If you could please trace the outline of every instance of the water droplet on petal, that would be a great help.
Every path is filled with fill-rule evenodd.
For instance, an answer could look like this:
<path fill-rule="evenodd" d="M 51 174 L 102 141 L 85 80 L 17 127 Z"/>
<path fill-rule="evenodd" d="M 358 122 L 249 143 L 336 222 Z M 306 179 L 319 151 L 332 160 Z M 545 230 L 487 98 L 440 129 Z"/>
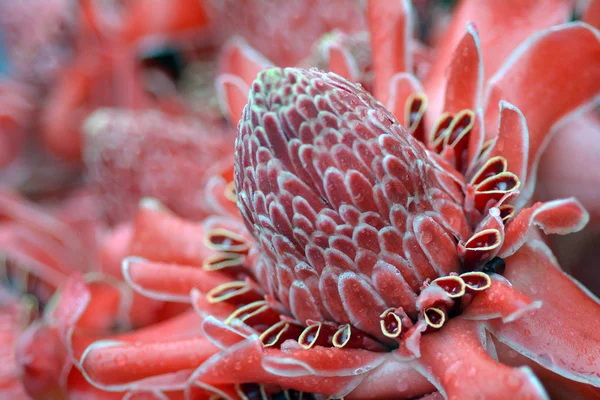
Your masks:
<path fill-rule="evenodd" d="M 125 355 L 123 354 L 117 354 L 114 360 L 116 365 L 120 367 L 122 367 L 126 364 L 127 360 Z"/>
<path fill-rule="evenodd" d="M 523 379 L 519 376 L 511 373 L 507 374 L 504 378 L 504 382 L 508 390 L 514 392 L 518 391 L 521 387 L 523 383 Z"/>

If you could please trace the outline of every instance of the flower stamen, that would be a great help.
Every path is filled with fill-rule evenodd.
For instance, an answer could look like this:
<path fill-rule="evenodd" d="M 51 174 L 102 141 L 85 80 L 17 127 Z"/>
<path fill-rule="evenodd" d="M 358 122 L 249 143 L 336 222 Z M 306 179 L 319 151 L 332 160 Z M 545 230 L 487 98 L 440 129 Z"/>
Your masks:
<path fill-rule="evenodd" d="M 248 252 L 250 248 L 250 245 L 244 237 L 230 230 L 223 228 L 216 228 L 207 232 L 204 239 L 206 246 L 217 251 L 230 252 L 244 254 Z"/>
<path fill-rule="evenodd" d="M 205 271 L 220 271 L 229 268 L 238 267 L 242 266 L 243 261 L 243 257 L 239 254 L 235 253 L 219 253 L 207 257 L 203 260 L 203 264 L 202 266 Z"/>
<path fill-rule="evenodd" d="M 446 313 L 442 309 L 433 307 L 425 310 L 424 313 L 425 322 L 426 322 L 428 326 L 434 329 L 440 329 L 444 324 L 446 320 Z"/>
<path fill-rule="evenodd" d="M 438 278 L 433 281 L 432 284 L 434 283 L 441 287 L 451 299 L 462 297 L 465 293 L 465 283 L 461 277 L 452 275 Z"/>
<path fill-rule="evenodd" d="M 382 333 L 387 337 L 391 338 L 395 338 L 399 337 L 402 332 L 402 319 L 400 315 L 396 314 L 394 308 L 389 308 L 380 315 L 380 325 Z"/>
<path fill-rule="evenodd" d="M 492 281 L 489 275 L 483 272 L 475 271 L 464 273 L 460 275 L 460 276 L 465 283 L 467 290 L 471 292 L 476 292 L 483 291 L 487 289 L 491 286 Z"/>

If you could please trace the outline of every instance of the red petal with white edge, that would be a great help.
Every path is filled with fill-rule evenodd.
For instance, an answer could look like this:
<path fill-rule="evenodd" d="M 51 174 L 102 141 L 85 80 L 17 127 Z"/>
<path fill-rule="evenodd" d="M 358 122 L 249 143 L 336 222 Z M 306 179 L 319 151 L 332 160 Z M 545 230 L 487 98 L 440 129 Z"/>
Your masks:
<path fill-rule="evenodd" d="M 128 257 L 123 260 L 122 267 L 122 273 L 125 280 L 131 288 L 145 296 L 159 300 L 190 303 L 190 291 L 194 288 L 206 293 L 218 286 L 231 281 L 230 277 L 217 272 L 208 272 L 197 266 L 188 266 L 176 264 L 154 263 L 140 257 Z"/>
<path fill-rule="evenodd" d="M 522 355 L 499 341 L 493 339 L 493 346 L 497 352 L 498 360 L 505 364 L 515 366 L 529 366 L 540 380 L 547 391 L 552 398 L 563 399 L 593 399 L 600 398 L 600 388 L 583 383 L 574 381 L 554 373 Z"/>
<path fill-rule="evenodd" d="M 505 101 L 500 101 L 499 108 L 500 108 L 499 127 L 498 135 L 490 153 L 489 157 L 499 156 L 504 157 L 507 161 L 507 170 L 517 175 L 521 181 L 521 185 L 525 186 L 526 182 L 529 150 L 529 133 L 526 120 L 521 111 L 516 107 L 510 103 Z"/>
<path fill-rule="evenodd" d="M 151 342 L 144 342 L 130 343 L 115 341 L 101 341 L 95 342 L 87 348 L 80 360 L 82 372 L 86 378 L 96 386 L 104 388 L 111 391 L 136 388 L 136 382 L 144 380 L 149 387 L 153 386 L 151 382 L 155 380 L 154 387 L 170 387 L 181 389 L 185 381 L 196 367 L 219 350 L 208 339 L 200 337 L 171 340 L 167 339 Z"/>
<path fill-rule="evenodd" d="M 202 382 L 212 385 L 218 385 L 231 383 L 256 382 L 279 384 L 295 390 L 321 393 L 331 395 L 343 395 L 355 388 L 365 375 L 383 362 L 385 353 L 377 353 L 364 350 L 329 348 L 319 346 L 306 350 L 292 342 L 286 342 L 287 350 L 265 349 L 257 338 L 244 341 L 214 356 L 197 369 L 189 380 L 193 382 Z"/>
<path fill-rule="evenodd" d="M 484 69 L 481 50 L 478 33 L 474 25 L 470 23 L 467 25 L 465 34 L 458 44 L 453 54 L 449 67 L 449 73 L 446 85 L 444 108 L 443 111 L 447 112 L 456 113 L 466 109 L 471 110 L 476 110 L 480 104 L 483 84 Z"/>
<path fill-rule="evenodd" d="M 486 97 L 485 121 L 487 134 L 493 133 L 498 120 L 498 104 L 500 100 L 509 101 L 521 110 L 527 121 L 529 133 L 528 177 L 535 177 L 541 154 L 551 137 L 555 124 L 579 109 L 589 107 L 589 103 L 600 99 L 600 34 L 590 26 L 579 23 L 572 23 L 553 28 L 535 35 L 516 50 L 505 65 L 490 79 Z M 529 179 L 528 184 L 521 192 L 520 203 L 524 204 L 534 191 L 535 179 Z"/>
<path fill-rule="evenodd" d="M 548 398 L 541 385 L 528 367 L 511 368 L 496 361 L 486 352 L 484 329 L 478 322 L 455 319 L 449 321 L 440 331 L 424 335 L 421 339 L 421 356 L 419 360 L 422 371 L 447 398 L 451 399 L 472 400 L 470 399 L 503 400 L 507 398 L 530 399 L 544 399 Z"/>
<path fill-rule="evenodd" d="M 484 320 L 498 318 L 502 318 L 503 322 L 508 323 L 524 316 L 528 313 L 541 307 L 541 302 L 532 300 L 511 286 L 509 282 L 505 279 L 498 275 L 492 275 L 492 285 L 487 289 L 477 294 L 474 298 L 472 302 L 461 315 L 461 318 L 472 320 Z"/>
<path fill-rule="evenodd" d="M 412 73 L 411 43 L 412 39 L 411 6 L 409 0 L 369 0 L 368 5 L 368 16 L 373 62 L 373 69 L 375 73 L 374 88 L 374 95 L 380 102 L 387 104 L 390 95 L 389 90 L 392 77 L 399 72 L 405 72 Z"/>
<path fill-rule="evenodd" d="M 196 223 L 180 218 L 163 207 L 157 200 L 145 198 L 141 202 L 134 223 L 134 234 L 131 240 L 130 254 L 143 257 L 153 261 L 179 263 L 189 265 L 202 265 L 203 260 L 215 253 L 202 240 L 209 232 L 202 223 Z"/>
<path fill-rule="evenodd" d="M 389 91 L 390 93 L 386 108 L 391 111 L 403 127 L 408 128 L 409 121 L 407 121 L 405 109 L 407 100 L 411 94 L 420 93 L 424 91 L 418 79 L 410 73 L 396 73 L 391 79 L 389 83 Z"/>
<path fill-rule="evenodd" d="M 400 360 L 394 353 L 388 353 L 384 355 L 385 361 L 366 376 L 359 386 L 350 393 L 348 397 L 354 399 L 411 399 L 418 398 L 424 394 L 434 392 L 434 386 L 420 373 L 416 371 L 412 363 Z"/>
<path fill-rule="evenodd" d="M 511 220 L 505 228 L 504 243 L 498 255 L 503 258 L 509 257 L 517 251 L 526 241 L 530 229 L 534 224 L 541 229 L 546 234 L 559 234 L 563 235 L 579 231 L 585 227 L 589 220 L 589 216 L 585 210 L 577 200 L 573 198 L 558 200 L 543 203 L 539 202 L 528 208 L 521 210 L 518 215 Z"/>
<path fill-rule="evenodd" d="M 460 2 L 459 6 L 453 16 L 451 24 L 437 50 L 436 61 L 432 66 L 431 71 L 425 82 L 426 91 L 429 97 L 430 111 L 436 116 L 441 114 L 445 87 L 443 83 L 445 79 L 446 69 L 452 58 L 454 51 L 464 34 L 467 23 L 471 22 L 478 27 L 484 67 L 484 81 L 494 74 L 511 52 L 522 42 L 535 32 L 566 21 L 570 18 L 573 1 L 555 0 L 465 0 Z"/>
<path fill-rule="evenodd" d="M 493 320 L 487 321 L 488 329 L 502 342 L 548 369 L 566 378 L 600 387 L 600 334 L 597 318 L 600 313 L 600 302 L 575 281 L 561 271 L 548 247 L 542 242 L 537 240 L 526 244 L 516 253 L 506 260 L 505 276 L 515 287 L 531 298 L 540 300 L 544 303 L 539 311 L 508 324 Z"/>

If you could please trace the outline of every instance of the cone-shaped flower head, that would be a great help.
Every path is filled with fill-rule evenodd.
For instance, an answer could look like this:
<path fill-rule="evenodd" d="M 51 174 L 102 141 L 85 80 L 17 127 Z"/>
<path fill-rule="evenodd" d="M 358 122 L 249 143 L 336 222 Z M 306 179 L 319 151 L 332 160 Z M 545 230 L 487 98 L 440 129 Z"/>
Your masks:
<path fill-rule="evenodd" d="M 383 337 L 379 316 L 387 309 L 402 307 L 410 317 L 417 316 L 416 299 L 425 281 L 458 272 L 462 268 L 455 243 L 471 231 L 456 198 L 446 191 L 440 179 L 440 169 L 427 150 L 396 121 L 395 117 L 363 89 L 334 74 L 319 71 L 288 68 L 265 70 L 254 83 L 240 124 L 237 145 L 236 183 L 240 207 L 247 226 L 263 250 L 255 273 L 266 292 L 280 301 L 300 323 L 311 320 L 347 323 L 376 337 Z"/>

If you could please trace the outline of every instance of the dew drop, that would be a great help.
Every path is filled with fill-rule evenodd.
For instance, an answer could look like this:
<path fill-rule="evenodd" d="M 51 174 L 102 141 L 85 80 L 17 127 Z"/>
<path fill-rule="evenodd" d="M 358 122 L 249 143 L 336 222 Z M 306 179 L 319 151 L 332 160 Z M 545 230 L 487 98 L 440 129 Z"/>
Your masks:
<path fill-rule="evenodd" d="M 117 354 L 114 360 L 116 365 L 120 367 L 122 367 L 126 364 L 127 360 L 126 356 L 123 354 Z"/>
<path fill-rule="evenodd" d="M 523 384 L 523 381 L 521 377 L 513 374 L 507 374 L 504 378 L 504 382 L 506 386 L 509 391 L 515 392 L 519 390 Z"/>
<path fill-rule="evenodd" d="M 429 232 L 424 232 L 421 237 L 421 240 L 423 244 L 430 244 L 433 239 L 433 237 L 431 233 Z"/>

